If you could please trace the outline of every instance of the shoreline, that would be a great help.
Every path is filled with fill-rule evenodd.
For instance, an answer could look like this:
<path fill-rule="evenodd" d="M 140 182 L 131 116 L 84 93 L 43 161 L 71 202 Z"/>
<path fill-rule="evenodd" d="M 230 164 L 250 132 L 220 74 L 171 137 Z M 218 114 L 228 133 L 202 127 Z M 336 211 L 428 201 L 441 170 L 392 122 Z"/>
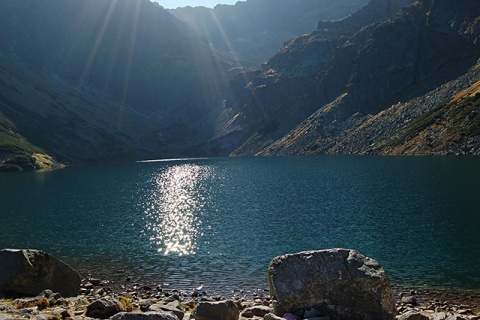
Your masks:
<path fill-rule="evenodd" d="M 166 306 L 174 301 L 185 314 L 178 319 L 193 320 L 192 311 L 199 302 L 216 302 L 230 300 L 235 302 L 239 307 L 242 313 L 238 320 L 257 319 L 268 319 L 261 316 L 242 316 L 243 312 L 248 315 L 252 308 L 271 309 L 270 291 L 266 281 L 263 287 L 237 288 L 231 291 L 222 293 L 211 292 L 208 285 L 191 288 L 177 288 L 173 285 L 165 283 L 154 283 L 147 281 L 143 281 L 124 271 L 119 273 L 113 278 L 107 274 L 81 273 L 81 282 L 79 294 L 75 297 L 60 299 L 61 303 L 56 302 L 47 307 L 43 307 L 26 303 L 36 298 L 26 298 L 10 299 L 0 296 L 0 320 L 21 319 L 50 320 L 70 319 L 77 320 L 83 320 L 93 318 L 87 315 L 89 306 L 97 300 L 119 301 L 126 306 L 118 312 L 139 313 L 146 312 L 151 305 Z M 458 320 L 480 320 L 480 290 L 452 288 L 432 288 L 391 284 L 397 310 L 397 320 L 400 316 L 413 312 L 421 314 L 431 319 L 447 319 L 447 315 L 456 315 Z"/>
<path fill-rule="evenodd" d="M 83 284 L 90 279 L 97 279 L 117 293 L 128 291 L 134 292 L 140 288 L 155 288 L 160 287 L 164 290 L 178 293 L 182 293 L 183 297 L 187 297 L 193 293 L 197 296 L 202 296 L 198 293 L 204 293 L 203 296 L 226 299 L 244 299 L 251 300 L 262 295 L 269 295 L 268 283 L 266 273 L 264 283 L 250 286 L 230 285 L 227 287 L 235 289 L 219 290 L 220 284 L 214 285 L 202 282 L 196 284 L 191 286 L 177 286 L 169 282 L 153 281 L 148 277 L 143 277 L 140 272 L 122 270 L 112 271 L 107 273 L 87 272 L 84 269 L 81 273 Z M 477 313 L 480 313 L 480 289 L 437 286 L 398 284 L 389 280 L 397 302 L 401 301 L 401 295 L 408 296 L 411 292 L 415 292 L 415 296 L 418 303 L 423 303 L 436 300 L 441 301 L 449 301 L 454 304 L 461 305 L 463 301 L 471 301 Z"/>
<path fill-rule="evenodd" d="M 152 285 L 134 282 L 134 279 L 126 280 L 126 285 L 101 277 L 90 275 L 82 279 L 79 295 L 71 298 L 61 299 L 61 303 L 47 307 L 42 307 L 28 304 L 24 302 L 33 300 L 21 298 L 13 300 L 0 297 L 0 319 L 35 319 L 54 320 L 67 319 L 82 320 L 92 318 L 86 315 L 90 304 L 98 300 L 119 301 L 125 305 L 123 312 L 134 313 L 146 312 L 145 305 L 164 305 L 174 302 L 186 313 L 178 319 L 193 319 L 192 314 L 193 310 L 198 303 L 206 301 L 213 302 L 232 300 L 240 307 L 241 313 L 240 320 L 253 319 L 264 319 L 264 317 L 246 316 L 248 310 L 255 308 L 271 308 L 270 292 L 264 288 L 253 290 L 238 288 L 228 296 L 212 295 L 201 287 L 183 290 L 161 285 Z M 458 319 L 476 320 L 480 319 L 480 291 L 452 289 L 434 289 L 401 287 L 393 285 L 392 288 L 394 293 L 397 310 L 397 319 L 401 316 L 410 312 L 416 312 L 433 319 L 445 319 L 449 315 L 456 315 Z M 437 317 L 445 314 L 445 318 Z"/>
<path fill-rule="evenodd" d="M 223 292 L 209 291 L 209 284 L 202 284 L 197 287 L 180 288 L 168 283 L 154 283 L 137 279 L 126 272 L 123 272 L 124 278 L 113 278 L 105 275 L 95 274 L 82 275 L 82 289 L 85 289 L 85 284 L 89 283 L 89 279 L 94 279 L 95 283 L 101 283 L 100 287 L 108 287 L 112 289 L 113 293 L 120 294 L 127 294 L 145 298 L 152 297 L 164 293 L 168 295 L 178 295 L 181 301 L 185 302 L 194 299 L 200 299 L 204 298 L 218 300 L 226 300 L 230 299 L 237 300 L 253 301 L 257 299 L 262 299 L 269 298 L 270 294 L 266 277 L 264 286 L 238 287 L 233 290 L 227 290 Z M 449 287 L 437 287 L 401 285 L 395 283 L 391 283 L 397 307 L 405 306 L 413 309 L 418 308 L 427 310 L 433 305 L 446 306 L 446 311 L 456 311 L 462 309 L 469 309 L 475 314 L 480 316 L 480 289 L 469 289 Z M 411 296 L 415 298 L 416 303 L 402 303 L 402 297 L 408 297 Z"/>

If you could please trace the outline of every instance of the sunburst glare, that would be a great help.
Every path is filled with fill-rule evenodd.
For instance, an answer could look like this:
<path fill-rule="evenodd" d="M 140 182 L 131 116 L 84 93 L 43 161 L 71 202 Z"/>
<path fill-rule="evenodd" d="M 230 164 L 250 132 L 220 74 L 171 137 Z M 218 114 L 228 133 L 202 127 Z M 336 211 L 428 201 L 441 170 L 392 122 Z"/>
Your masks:
<path fill-rule="evenodd" d="M 164 171 L 155 175 L 152 182 L 157 187 L 152 192 L 149 201 L 145 202 L 146 228 L 150 236 L 150 240 L 157 248 L 159 252 L 164 254 L 191 255 L 196 253 L 198 239 L 202 236 L 200 227 L 201 223 L 200 217 L 205 203 L 205 199 L 202 195 L 202 191 L 205 187 L 205 179 L 211 175 L 211 171 L 208 167 L 191 164 L 185 164 L 181 165 L 169 167 Z"/>

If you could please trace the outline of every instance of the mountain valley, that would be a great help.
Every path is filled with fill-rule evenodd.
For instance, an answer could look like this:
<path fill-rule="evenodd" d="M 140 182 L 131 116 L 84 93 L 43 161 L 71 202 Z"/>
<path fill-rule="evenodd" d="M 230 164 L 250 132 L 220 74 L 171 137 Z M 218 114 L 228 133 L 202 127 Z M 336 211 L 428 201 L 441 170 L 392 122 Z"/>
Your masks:
<path fill-rule="evenodd" d="M 7 0 L 0 2 L 0 164 L 0 170 L 11 171 L 56 167 L 61 163 L 113 162 L 175 157 L 315 154 L 480 154 L 480 64 L 480 2 L 469 0 L 454 3 L 447 0 L 401 0 L 339 1 L 334 5 L 326 0 L 284 1 L 275 6 L 268 0 L 249 0 L 232 6 L 220 5 L 212 9 L 189 7 L 169 11 L 147 0 L 106 1 L 76 0 L 34 2 Z M 273 6 L 275 14 L 267 14 Z"/>

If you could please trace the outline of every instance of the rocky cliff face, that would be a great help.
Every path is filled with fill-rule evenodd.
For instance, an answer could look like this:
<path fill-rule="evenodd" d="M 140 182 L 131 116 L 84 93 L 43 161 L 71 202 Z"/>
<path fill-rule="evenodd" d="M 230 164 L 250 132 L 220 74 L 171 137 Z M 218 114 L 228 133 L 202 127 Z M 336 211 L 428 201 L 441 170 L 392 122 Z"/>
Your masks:
<path fill-rule="evenodd" d="M 298 39 L 291 43 L 292 49 L 287 47 L 266 64 L 281 61 L 270 68 L 257 71 L 257 75 L 251 77 L 249 84 L 243 88 L 239 85 L 235 87 L 232 106 L 237 113 L 237 118 L 243 115 L 244 123 L 238 123 L 236 129 L 245 133 L 245 143 L 232 154 L 287 154 L 310 153 L 339 153 L 350 152 L 338 146 L 346 132 L 352 132 L 393 105 L 401 105 L 465 74 L 476 62 L 480 53 L 478 43 L 480 4 L 474 1 L 455 3 L 446 0 L 416 1 L 389 19 L 368 25 L 339 37 L 337 27 L 335 36 L 326 36 L 329 29 L 321 22 L 322 30 L 309 36 L 311 41 Z M 297 52 L 311 48 L 315 38 L 324 42 L 311 52 L 318 54 L 317 59 L 296 59 L 298 66 L 304 61 L 317 61 L 306 67 L 310 72 L 303 81 L 300 90 L 280 90 L 280 98 L 265 100 L 255 84 L 268 75 L 267 70 L 276 70 L 278 74 L 269 83 L 263 82 L 262 90 L 266 90 L 271 82 L 277 86 L 287 77 L 284 86 L 288 88 L 297 83 L 300 68 L 296 67 L 297 76 L 286 76 L 289 69 L 284 67 L 294 63 Z M 313 110 L 313 115 L 297 125 L 293 115 L 285 120 L 297 128 L 286 134 L 281 134 L 288 126 L 276 130 L 265 130 L 259 134 L 259 125 L 245 119 L 258 117 L 258 113 L 285 125 L 282 119 L 270 115 L 285 107 L 292 115 Z M 364 141 L 358 142 L 364 147 L 377 143 L 380 138 L 369 134 Z M 332 48 L 330 57 L 320 54 L 327 51 L 325 43 Z M 360 152 L 358 147 L 349 150 L 354 153 Z M 391 13 L 391 6 L 384 5 L 384 9 L 389 8 Z M 270 113 L 264 113 L 266 108 Z"/>
<path fill-rule="evenodd" d="M 233 155 L 248 154 L 255 154 L 285 134 L 323 105 L 335 99 L 345 87 L 351 77 L 355 51 L 360 49 L 360 44 L 352 44 L 351 40 L 354 36 L 365 41 L 374 28 L 373 24 L 378 23 L 402 8 L 407 2 L 384 0 L 380 1 L 381 5 L 374 0 L 351 15 L 341 20 L 320 23 L 318 30 L 290 41 L 273 57 L 258 70 L 238 75 L 231 83 L 227 103 L 234 115 L 232 121 L 227 124 L 227 132 L 236 131 L 241 147 L 234 151 Z"/>
<path fill-rule="evenodd" d="M 213 9 L 201 7 L 188 7 L 170 10 L 172 14 L 189 25 L 217 48 L 226 52 L 230 52 L 239 58 L 256 66 L 268 59 L 287 41 L 298 36 L 314 31 L 320 20 L 333 20 L 342 18 L 364 5 L 368 0 L 339 0 L 333 1 L 321 0 L 251 0 L 249 1 L 241 1 L 234 5 L 218 5 Z"/>

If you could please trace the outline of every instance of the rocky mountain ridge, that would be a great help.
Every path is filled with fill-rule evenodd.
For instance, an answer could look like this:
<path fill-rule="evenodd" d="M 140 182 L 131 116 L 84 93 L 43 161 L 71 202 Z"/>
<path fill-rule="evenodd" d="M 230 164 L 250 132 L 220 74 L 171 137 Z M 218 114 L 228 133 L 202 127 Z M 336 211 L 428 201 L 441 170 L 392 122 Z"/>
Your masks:
<path fill-rule="evenodd" d="M 366 4 L 368 0 L 338 0 L 333 2 L 328 0 L 251 0 L 249 1 L 240 1 L 233 5 L 217 5 L 213 9 L 202 7 L 187 7 L 169 10 L 174 16 L 185 22 L 201 35 L 210 43 L 220 50 L 230 53 L 236 57 L 254 66 L 258 65 L 272 56 L 288 40 L 313 31 L 320 20 L 334 20 L 342 18 Z"/>
<path fill-rule="evenodd" d="M 393 105 L 401 105 L 463 75 L 468 78 L 471 74 L 467 72 L 480 57 L 478 43 L 480 5 L 473 1 L 454 3 L 444 0 L 416 1 L 391 18 L 363 27 L 351 36 L 341 36 L 341 44 L 334 43 L 333 50 L 331 37 L 314 32 L 305 39 L 294 40 L 269 61 L 262 70 L 257 70 L 249 79 L 250 86 L 237 85 L 232 105 L 237 118 L 241 118 L 243 122 L 237 121 L 235 129 L 244 145 L 234 151 L 233 155 L 257 154 L 340 153 L 349 151 L 336 146 L 344 135 Z M 299 90 L 276 90 L 287 94 L 275 100 L 268 98 L 269 104 L 259 90 L 268 91 L 273 86 L 278 86 L 283 77 L 287 79 L 285 87 L 289 88 L 298 83 L 303 75 L 299 71 L 303 69 L 296 66 L 290 70 L 284 67 L 297 61 L 297 66 L 308 59 L 296 59 L 299 52 L 306 52 L 308 48 L 317 55 L 321 52 L 333 52 L 329 59 L 325 59 L 323 64 L 309 64 L 306 70 L 311 70 L 303 80 Z M 267 128 L 252 120 L 262 116 L 268 121 L 285 125 L 285 121 L 279 121 L 286 114 L 290 124 L 297 127 L 288 133 L 288 126 L 271 126 Z M 359 142 L 363 148 L 380 142 L 381 136 L 369 136 L 367 140 Z M 297 113 L 312 110 L 312 116 L 295 124 L 302 116 Z M 269 79 L 269 83 L 261 82 L 269 73 L 276 74 Z M 441 153 L 464 153 L 457 151 L 437 151 Z M 360 147 L 350 150 L 356 154 Z M 313 49 L 312 42 L 318 47 Z M 272 115 L 280 112 L 284 115 Z M 396 118 L 389 118 L 394 123 Z M 288 71 L 295 70 L 296 74 Z M 450 92 L 454 95 L 459 92 Z"/>
<path fill-rule="evenodd" d="M 0 167 L 14 169 L 58 165 L 53 156 L 64 162 L 121 161 L 173 157 L 343 153 L 370 154 L 479 154 L 478 93 L 480 46 L 480 3 L 473 0 L 456 2 L 441 0 L 372 0 L 348 16 L 334 21 L 319 21 L 315 31 L 290 40 L 259 68 L 250 69 L 232 53 L 219 50 L 206 39 L 160 6 L 145 0 L 112 1 L 76 0 L 34 2 L 6 0 L 0 3 Z"/>

